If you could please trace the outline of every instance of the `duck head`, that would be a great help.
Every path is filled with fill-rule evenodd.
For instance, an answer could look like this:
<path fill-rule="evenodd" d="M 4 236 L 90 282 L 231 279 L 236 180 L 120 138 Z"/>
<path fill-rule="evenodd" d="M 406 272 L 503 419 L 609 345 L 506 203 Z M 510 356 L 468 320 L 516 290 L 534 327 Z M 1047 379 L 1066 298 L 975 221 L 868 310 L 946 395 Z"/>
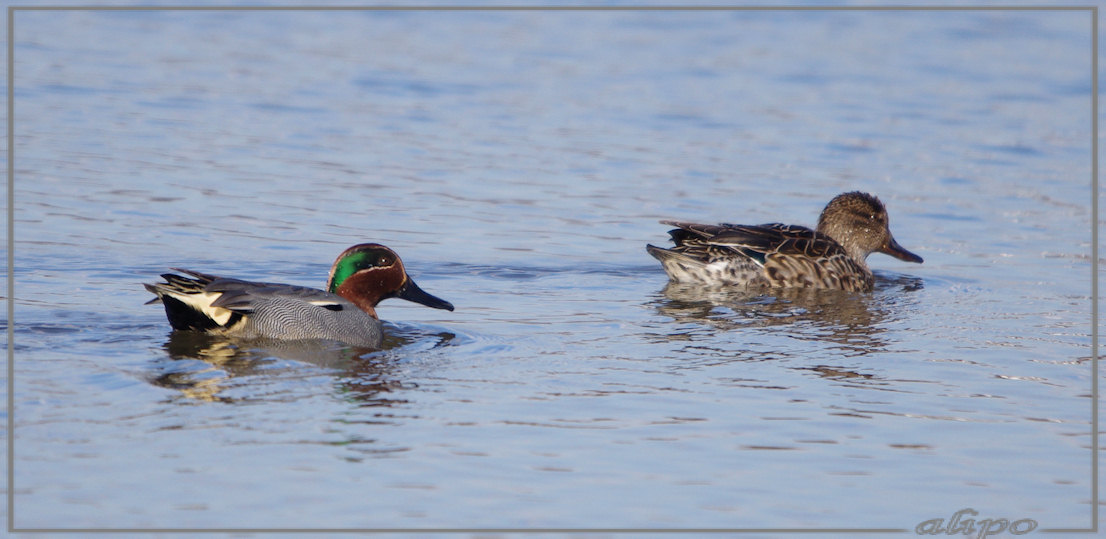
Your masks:
<path fill-rule="evenodd" d="M 888 215 L 885 207 L 879 199 L 872 195 L 860 192 L 849 192 L 837 196 L 827 204 L 820 216 L 817 227 L 817 231 L 828 235 L 840 244 L 855 261 L 863 262 L 871 252 L 881 252 L 907 262 L 922 263 L 924 259 L 899 245 L 890 232 Z"/>
<path fill-rule="evenodd" d="M 451 303 L 429 294 L 419 288 L 407 274 L 400 258 L 395 252 L 383 245 L 371 243 L 352 246 L 339 255 L 332 266 L 327 283 L 327 291 L 338 295 L 350 301 L 369 314 L 376 317 L 375 307 L 381 301 L 388 298 L 396 297 L 434 308 L 453 311 L 454 307 Z"/>

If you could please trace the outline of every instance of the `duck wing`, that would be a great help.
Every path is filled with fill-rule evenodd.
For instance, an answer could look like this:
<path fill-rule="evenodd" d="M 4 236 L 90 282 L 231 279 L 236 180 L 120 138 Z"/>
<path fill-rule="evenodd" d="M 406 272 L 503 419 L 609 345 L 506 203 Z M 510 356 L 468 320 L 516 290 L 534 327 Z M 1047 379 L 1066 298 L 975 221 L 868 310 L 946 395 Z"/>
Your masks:
<path fill-rule="evenodd" d="M 204 292 L 220 294 L 211 304 L 212 306 L 246 314 L 254 312 L 261 306 L 278 300 L 284 303 L 302 303 L 324 308 L 334 311 L 340 311 L 353 305 L 339 296 L 319 289 L 287 284 L 246 281 L 232 278 L 217 278 L 204 285 Z"/>
<path fill-rule="evenodd" d="M 809 228 L 797 225 L 786 225 L 777 223 L 758 225 L 728 225 L 707 240 L 711 244 L 738 247 L 761 254 L 762 258 L 770 255 L 801 256 L 816 258 L 847 254 L 839 244 L 829 237 Z"/>
<path fill-rule="evenodd" d="M 738 225 L 725 223 L 717 225 L 711 225 L 673 221 L 661 221 L 677 228 L 669 232 L 677 251 L 710 261 L 726 256 L 741 255 L 763 266 L 770 255 L 793 255 L 819 258 L 845 252 L 834 240 L 807 227 L 774 223 L 755 225 Z"/>
<path fill-rule="evenodd" d="M 275 314 L 282 318 L 286 315 L 309 315 L 322 309 L 333 311 L 345 311 L 358 310 L 355 306 L 339 296 L 312 288 L 283 284 L 246 281 L 238 279 L 220 277 L 195 271 L 178 268 L 171 268 L 190 277 L 168 273 L 161 276 L 166 282 L 143 285 L 156 297 L 148 303 L 160 302 L 164 304 L 171 324 L 175 329 L 194 329 L 203 331 L 236 328 L 247 316 L 259 311 Z M 312 317 L 320 318 L 321 313 Z"/>
<path fill-rule="evenodd" d="M 805 227 L 794 225 L 767 224 L 755 226 L 733 226 L 709 239 L 713 245 L 731 245 L 763 266 L 766 279 L 773 286 L 829 288 L 857 291 L 870 289 L 873 283 L 870 271 L 850 257 L 845 249 L 830 237 Z"/>

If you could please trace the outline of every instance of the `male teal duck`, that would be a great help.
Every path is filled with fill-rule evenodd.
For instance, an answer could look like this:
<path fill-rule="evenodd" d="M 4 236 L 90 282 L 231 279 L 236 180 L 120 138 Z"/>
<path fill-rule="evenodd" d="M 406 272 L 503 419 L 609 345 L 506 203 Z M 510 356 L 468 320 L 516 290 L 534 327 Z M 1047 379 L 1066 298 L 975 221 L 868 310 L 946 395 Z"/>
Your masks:
<path fill-rule="evenodd" d="M 326 291 L 293 285 L 249 281 L 220 277 L 178 268 L 170 268 L 192 277 L 163 273 L 164 283 L 143 285 L 157 297 L 146 303 L 163 302 L 170 325 L 177 330 L 192 330 L 238 338 L 303 339 L 332 339 L 357 347 L 379 348 L 383 342 L 382 325 L 374 308 L 383 299 L 397 297 L 438 309 L 454 310 L 453 304 L 424 292 L 408 275 L 396 252 L 380 244 L 366 243 L 350 247 L 338 256 L 329 273 Z"/>
<path fill-rule="evenodd" d="M 674 221 L 660 221 L 678 228 L 668 232 L 676 246 L 670 250 L 647 244 L 647 251 L 660 261 L 672 281 L 726 286 L 839 289 L 849 291 L 871 291 L 875 278 L 865 262 L 871 252 L 881 252 L 905 261 L 921 263 L 923 259 L 900 246 L 889 231 L 887 210 L 879 199 L 867 193 L 850 192 L 839 195 L 830 201 L 822 212 L 815 230 L 800 226 L 775 223 L 759 225 L 708 225 Z"/>

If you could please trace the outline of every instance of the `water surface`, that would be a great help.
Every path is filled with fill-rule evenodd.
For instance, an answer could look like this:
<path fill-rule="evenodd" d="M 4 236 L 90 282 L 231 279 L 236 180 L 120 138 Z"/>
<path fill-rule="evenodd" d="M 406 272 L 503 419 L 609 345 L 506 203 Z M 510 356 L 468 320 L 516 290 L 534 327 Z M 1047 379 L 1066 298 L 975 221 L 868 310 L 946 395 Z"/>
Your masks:
<path fill-rule="evenodd" d="M 16 17 L 15 344 L 15 527 L 20 528 L 906 528 L 971 506 L 984 518 L 1033 519 L 1044 529 L 1090 525 L 1090 26 L 1081 12 L 816 13 L 708 12 L 19 12 Z M 392 300 L 379 309 L 390 335 L 384 350 L 363 354 L 330 344 L 262 346 L 173 333 L 142 287 L 172 265 L 243 278 L 322 286 L 333 257 L 351 244 L 382 242 L 398 251 L 422 288 L 457 305 L 453 314 Z M 667 238 L 659 219 L 811 224 L 832 195 L 859 188 L 886 202 L 897 241 L 927 261 L 919 266 L 874 254 L 878 283 L 874 292 L 754 295 L 671 286 L 643 246 Z"/>

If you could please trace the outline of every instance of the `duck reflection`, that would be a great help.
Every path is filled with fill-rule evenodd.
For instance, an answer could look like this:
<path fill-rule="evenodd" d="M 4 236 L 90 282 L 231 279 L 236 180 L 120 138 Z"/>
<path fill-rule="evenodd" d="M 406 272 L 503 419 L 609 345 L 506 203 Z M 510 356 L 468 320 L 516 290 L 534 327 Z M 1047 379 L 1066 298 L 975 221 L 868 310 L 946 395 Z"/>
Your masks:
<path fill-rule="evenodd" d="M 700 286 L 669 282 L 654 304 L 658 312 L 678 322 L 695 326 L 706 326 L 716 331 L 771 328 L 774 335 L 782 335 L 794 339 L 835 344 L 841 354 L 847 356 L 861 356 L 886 349 L 888 342 L 883 336 L 887 327 L 901 316 L 903 303 L 909 301 L 907 294 L 923 287 L 922 280 L 916 277 L 898 276 L 886 277 L 877 273 L 876 287 L 872 293 L 858 293 L 845 291 L 796 288 L 784 289 L 705 288 Z M 667 335 L 668 340 L 687 340 L 688 334 L 680 332 Z"/>
<path fill-rule="evenodd" d="M 393 374 L 395 366 L 394 351 L 412 345 L 416 340 L 425 342 L 424 335 L 410 335 L 401 330 L 386 334 L 380 350 L 352 347 L 336 341 L 316 340 L 282 340 L 268 339 L 238 340 L 192 331 L 173 331 L 163 346 L 169 361 L 158 362 L 157 370 L 147 378 L 150 383 L 157 386 L 172 389 L 191 399 L 215 402 L 238 402 L 262 398 L 252 391 L 229 391 L 244 385 L 239 379 L 258 376 L 271 378 L 319 376 L 318 370 L 290 369 L 286 360 L 309 364 L 324 370 L 336 380 L 336 391 L 344 398 L 369 406 L 389 406 L 406 401 L 387 397 L 388 393 L 408 387 Z M 439 333 L 433 348 L 447 344 L 454 336 L 448 333 Z M 187 360 L 200 360 L 202 364 Z"/>

